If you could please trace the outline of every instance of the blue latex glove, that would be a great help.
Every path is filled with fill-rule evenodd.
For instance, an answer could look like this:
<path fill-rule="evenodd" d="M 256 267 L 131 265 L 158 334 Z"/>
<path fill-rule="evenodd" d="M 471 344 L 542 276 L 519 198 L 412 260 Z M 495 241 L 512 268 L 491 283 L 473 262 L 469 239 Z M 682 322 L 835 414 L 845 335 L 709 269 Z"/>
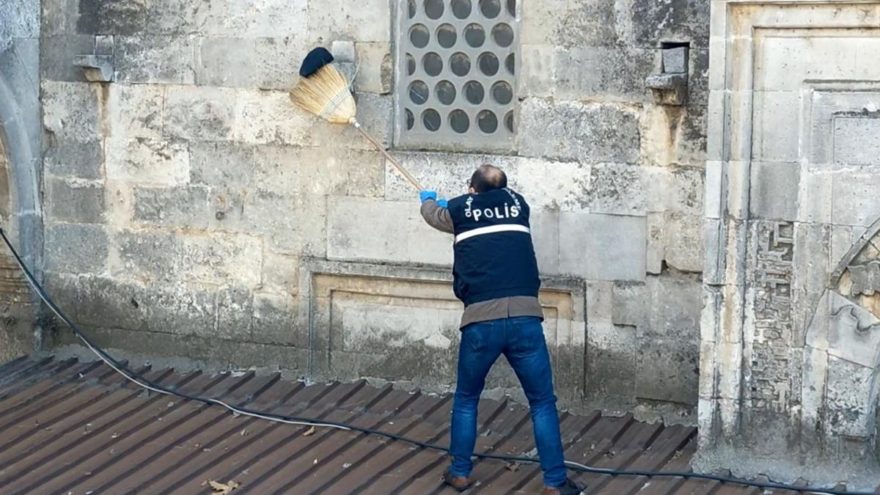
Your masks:
<path fill-rule="evenodd" d="M 419 196 L 421 203 L 423 203 L 430 199 L 436 200 L 438 194 L 434 191 L 428 190 L 423 190 L 419 192 Z"/>
<path fill-rule="evenodd" d="M 443 208 L 445 209 L 448 208 L 448 201 L 444 198 L 440 198 L 442 199 L 437 200 L 438 205 Z"/>

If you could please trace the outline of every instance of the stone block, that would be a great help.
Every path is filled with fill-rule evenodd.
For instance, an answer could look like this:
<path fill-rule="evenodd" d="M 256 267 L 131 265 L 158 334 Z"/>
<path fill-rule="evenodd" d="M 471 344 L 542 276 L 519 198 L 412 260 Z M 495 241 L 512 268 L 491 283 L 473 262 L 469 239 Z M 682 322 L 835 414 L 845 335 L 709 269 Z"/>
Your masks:
<path fill-rule="evenodd" d="M 137 37 L 119 37 L 115 43 L 116 72 L 118 81 L 122 83 L 153 84 L 194 84 L 196 68 L 194 58 L 195 42 L 191 37 L 165 36 L 139 36 Z"/>
<path fill-rule="evenodd" d="M 516 61 L 518 65 L 516 69 L 518 73 L 519 85 L 517 89 L 518 96 L 522 98 L 529 97 L 552 97 L 556 95 L 558 60 L 563 52 L 562 48 L 551 44 L 530 44 L 520 46 L 520 59 Z"/>
<path fill-rule="evenodd" d="M 347 260 L 372 260 L 389 262 L 443 265 L 452 265 L 452 236 L 435 230 L 426 224 L 420 215 L 418 202 L 392 202 L 346 197 L 330 197 L 328 205 L 327 230 L 327 254 L 330 259 Z"/>
<path fill-rule="evenodd" d="M 149 302 L 149 297 L 146 290 L 142 287 L 137 285 L 104 277 L 78 277 L 72 280 L 70 290 L 76 294 L 76 321 L 82 325 L 108 327 L 138 330 L 145 328 L 147 321 L 147 314 L 148 308 L 143 305 Z"/>
<path fill-rule="evenodd" d="M 577 46 L 562 51 L 555 56 L 557 65 L 555 72 L 557 89 L 554 95 L 560 99 L 577 100 L 586 97 L 648 102 L 651 97 L 645 86 L 645 79 L 655 71 L 656 49 L 621 48 L 620 46 Z"/>
<path fill-rule="evenodd" d="M 196 47 L 200 55 L 195 67 L 196 81 L 198 85 L 286 90 L 291 89 L 298 81 L 299 60 L 303 59 L 309 48 L 299 36 L 279 38 L 244 38 L 238 37 L 202 38 Z"/>
<path fill-rule="evenodd" d="M 596 193 L 594 180 L 596 176 L 595 169 L 589 165 L 578 162 L 561 162 L 537 159 L 519 158 L 512 162 L 510 168 L 506 170 L 511 187 L 523 195 L 533 209 L 544 208 L 561 211 L 588 211 Z M 488 160 L 491 164 L 495 160 Z"/>
<path fill-rule="evenodd" d="M 391 3 L 386 0 L 365 0 L 357 3 L 351 2 L 340 3 L 326 2 L 308 2 L 308 23 L 309 39 L 318 40 L 328 43 L 334 40 L 355 40 L 359 42 L 390 42 L 391 30 Z"/>
<path fill-rule="evenodd" d="M 517 139 L 521 155 L 548 159 L 600 162 L 634 163 L 639 159 L 640 139 L 638 117 L 631 109 L 618 105 L 566 101 L 552 101 L 535 98 L 527 98 L 520 105 L 520 122 Z"/>
<path fill-rule="evenodd" d="M 146 314 L 144 331 L 160 332 L 166 335 L 170 333 L 181 335 L 196 335 L 212 338 L 213 345 L 217 345 L 217 295 L 212 291 L 180 285 L 170 285 L 154 290 L 144 291 L 141 299 L 136 300 Z M 180 355 L 180 349 L 178 348 L 167 354 Z M 183 355 L 191 356 L 191 354 L 183 353 Z"/>
<path fill-rule="evenodd" d="M 547 275 L 560 274 L 559 259 L 559 212 L 551 209 L 536 209 L 532 208 L 530 216 L 530 221 L 533 243 L 540 273 Z"/>
<path fill-rule="evenodd" d="M 633 40 L 637 46 L 652 47 L 657 46 L 658 42 L 666 40 L 691 40 L 693 45 L 700 46 L 707 46 L 709 37 L 710 2 L 702 0 L 674 0 L 667 2 L 634 2 L 629 14 L 632 25 L 632 32 Z"/>
<path fill-rule="evenodd" d="M 699 279 L 683 276 L 661 276 L 647 278 L 647 287 L 650 293 L 650 303 L 647 309 L 650 325 L 639 327 L 639 339 L 648 342 L 657 339 L 664 339 L 671 343 L 680 343 L 685 346 L 696 345 L 700 342 L 700 326 L 701 310 L 703 303 L 703 293 Z"/>
<path fill-rule="evenodd" d="M 47 271 L 62 272 L 76 274 L 103 274 L 107 269 L 108 247 L 108 235 L 101 226 L 93 225 L 67 224 L 49 225 L 46 229 L 44 244 L 44 260 Z"/>
<path fill-rule="evenodd" d="M 211 187 L 220 187 L 232 190 L 242 190 L 259 187 L 255 179 L 258 167 L 257 162 L 258 158 L 266 152 L 261 149 L 257 150 L 254 146 L 218 141 L 217 142 L 191 143 L 189 147 L 190 155 L 190 175 L 189 179 L 191 183 Z M 296 170 L 292 163 L 278 163 L 278 169 L 279 173 L 277 177 L 272 177 L 287 186 L 293 185 L 295 180 L 286 179 L 287 175 L 296 178 Z M 278 153 L 279 157 L 285 158 L 290 155 L 284 153 Z"/>
<path fill-rule="evenodd" d="M 99 179 L 102 174 L 101 166 L 104 160 L 103 151 L 103 143 L 99 141 L 80 142 L 72 139 L 60 138 L 50 134 L 46 140 L 46 149 L 44 155 L 44 163 L 47 173 L 61 177 L 69 177 L 81 179 Z"/>
<path fill-rule="evenodd" d="M 621 46 L 627 41 L 621 38 L 622 30 L 618 25 L 619 21 L 616 4 L 608 2 L 597 2 L 590 0 L 568 1 L 566 6 L 555 12 L 550 11 L 545 14 L 551 16 L 551 25 L 555 24 L 554 39 L 555 43 L 563 46 L 567 49 L 572 49 L 584 46 Z"/>
<path fill-rule="evenodd" d="M 591 280 L 619 280 L 639 281 L 644 280 L 646 271 L 646 218 L 641 217 L 562 212 L 560 216 L 560 271 L 565 274 L 579 276 Z"/>
<path fill-rule="evenodd" d="M 164 109 L 164 88 L 159 85 L 149 85 L 137 84 L 129 85 L 116 83 L 109 85 L 107 104 L 107 113 L 110 136 L 115 139 L 124 138 L 140 138 L 161 139 L 164 121 L 163 115 Z"/>
<path fill-rule="evenodd" d="M 822 172 L 805 169 L 800 172 L 800 179 L 798 199 L 798 221 L 814 223 L 832 223 L 834 173 Z"/>
<path fill-rule="evenodd" d="M 259 284 L 262 271 L 262 245 L 258 238 L 239 234 L 211 234 L 209 235 L 189 235 L 181 237 L 181 267 L 186 280 L 201 283 L 226 283 L 231 282 L 246 287 L 254 287 Z"/>
<path fill-rule="evenodd" d="M 112 138 L 107 140 L 106 151 L 105 174 L 109 180 L 129 182 L 144 186 L 149 185 L 162 185 L 171 186 L 185 184 L 189 178 L 189 153 L 186 143 L 180 142 L 171 142 L 160 139 L 142 138 L 127 139 L 123 138 Z"/>
<path fill-rule="evenodd" d="M 877 193 L 880 187 L 880 174 L 860 172 L 854 173 L 835 174 L 833 178 L 831 203 L 832 219 L 833 224 L 868 227 L 877 220 L 877 215 L 880 210 L 880 197 Z"/>
<path fill-rule="evenodd" d="M 277 294 L 297 294 L 299 291 L 300 267 L 300 259 L 296 256 L 281 254 L 264 248 L 263 253 L 263 265 L 262 270 L 261 285 L 264 289 L 272 291 Z"/>
<path fill-rule="evenodd" d="M 663 271 L 665 259 L 665 244 L 664 240 L 665 214 L 657 213 L 649 213 L 646 218 L 647 245 L 646 252 L 646 269 L 648 274 L 653 275 L 658 275 Z"/>
<path fill-rule="evenodd" d="M 233 287 L 223 289 L 217 292 L 216 321 L 216 336 L 224 339 L 253 341 L 253 328 L 255 310 L 253 293 L 247 288 Z"/>
<path fill-rule="evenodd" d="M 704 227 L 702 217 L 675 213 L 668 213 L 665 219 L 665 226 L 663 230 L 664 244 L 664 258 L 668 266 L 682 272 L 699 273 L 703 270 L 703 258 L 705 254 Z"/>
<path fill-rule="evenodd" d="M 335 126 L 322 121 L 295 107 L 291 102 L 288 93 L 283 91 L 239 91 L 230 94 L 236 95 L 226 103 L 236 102 L 235 125 L 232 131 L 232 140 L 252 144 L 270 144 L 303 145 L 313 144 L 315 140 L 314 134 L 319 131 L 329 133 L 335 131 L 346 130 L 347 126 Z M 337 141 L 332 144 L 328 141 L 328 146 L 338 146 L 345 141 Z"/>
<path fill-rule="evenodd" d="M 614 325 L 635 327 L 644 333 L 651 325 L 651 314 L 654 293 L 649 286 L 644 283 L 617 282 L 613 284 L 611 311 L 611 321 Z M 656 277 L 651 277 L 647 280 L 652 280 Z"/>
<path fill-rule="evenodd" d="M 40 41 L 40 74 L 43 81 L 57 81 L 86 82 L 82 69 L 71 64 L 74 57 L 85 54 L 93 53 L 95 46 L 94 36 L 86 35 L 67 34 L 56 36 L 43 36 Z"/>
<path fill-rule="evenodd" d="M 563 17 L 562 13 L 567 12 L 569 0 L 546 0 L 539 2 L 523 2 L 520 8 L 521 19 L 520 44 L 544 44 L 551 45 L 559 42 L 558 35 L 560 22 Z"/>
<path fill-rule="evenodd" d="M 211 202 L 211 196 L 207 188 L 194 186 L 179 188 L 149 187 L 136 187 L 134 191 L 134 220 L 138 222 L 157 225 L 204 228 L 212 224 L 215 220 Z"/>
<path fill-rule="evenodd" d="M 142 32 L 147 24 L 147 15 L 146 0 L 134 0 L 122 2 L 110 0 L 79 0 L 79 16 L 76 23 L 77 32 L 81 34 L 102 35 L 130 35 Z"/>
<path fill-rule="evenodd" d="M 635 393 L 639 399 L 678 403 L 695 406 L 698 400 L 699 362 L 700 351 L 698 341 L 690 342 L 670 341 L 662 339 L 639 339 L 635 361 L 639 364 L 636 368 Z"/>
<path fill-rule="evenodd" d="M 115 256 L 111 258 L 111 266 L 110 273 L 112 277 L 122 280 L 136 281 L 147 286 L 158 283 L 170 283 L 179 279 L 181 264 L 180 244 L 178 238 L 170 232 L 137 230 L 130 230 L 126 229 L 113 233 L 113 245 L 115 249 Z"/>
<path fill-rule="evenodd" d="M 850 166 L 880 166 L 880 142 L 877 138 L 880 133 L 880 118 L 864 116 L 852 118 L 844 118 L 838 117 L 833 119 L 833 157 L 835 165 Z"/>
<path fill-rule="evenodd" d="M 386 171 L 385 159 L 378 151 L 347 149 L 338 149 L 323 147 L 297 149 L 289 158 L 281 156 L 290 152 L 282 149 L 273 150 L 264 157 L 267 167 L 272 163 L 282 163 L 282 160 L 292 158 L 296 160 L 295 168 L 298 182 L 296 190 L 307 195 L 338 195 L 372 197 L 383 196 Z"/>
<path fill-rule="evenodd" d="M 638 345 L 636 341 L 635 327 L 612 325 L 608 323 L 590 322 L 587 331 L 587 397 L 614 404 L 619 407 L 626 407 L 632 403 L 635 396 L 636 373 L 637 369 L 636 352 Z"/>
<path fill-rule="evenodd" d="M 89 84 L 65 82 L 43 81 L 42 85 L 43 117 L 43 124 L 46 130 L 58 138 L 83 142 L 94 142 L 102 137 L 101 125 L 99 113 L 99 103 L 98 86 Z"/>
<path fill-rule="evenodd" d="M 308 342 L 303 342 L 300 334 L 296 332 L 298 307 L 295 299 L 288 294 L 279 294 L 263 292 L 254 293 L 253 323 L 253 337 L 256 342 L 285 345 L 295 345 L 299 344 L 304 347 L 308 347 Z"/>
<path fill-rule="evenodd" d="M 356 43 L 355 46 L 358 59 L 359 69 L 357 76 L 354 82 L 354 88 L 356 92 L 383 94 L 390 94 L 393 84 L 393 70 L 391 48 L 391 44 L 386 42 L 378 43 Z"/>
<path fill-rule="evenodd" d="M 206 16 L 203 11 L 213 8 L 218 8 L 221 2 L 213 2 L 205 4 L 188 0 L 146 0 L 147 15 L 149 20 L 143 31 L 147 34 L 172 35 L 193 35 L 198 34 L 205 28 L 201 23 Z"/>
<path fill-rule="evenodd" d="M 234 35 L 239 37 L 256 38 L 262 37 L 275 38 L 290 36 L 306 36 L 312 23 L 307 11 L 308 0 L 257 0 L 249 2 L 241 2 L 237 0 L 220 0 L 199 5 L 194 14 L 194 23 L 199 33 L 211 37 L 218 37 Z M 190 3 L 185 0 L 161 0 L 165 3 L 178 2 Z M 317 43 L 322 42 L 310 36 L 307 37 Z M 182 26 L 187 28 L 189 20 L 185 20 Z M 183 11 L 189 16 L 189 10 Z"/>
<path fill-rule="evenodd" d="M 54 222 L 80 223 L 84 224 L 93 223 L 102 223 L 104 214 L 104 188 L 102 184 L 73 182 L 62 179 L 52 178 L 47 178 L 45 182 L 46 188 L 46 194 L 44 198 L 48 220 Z"/>
<path fill-rule="evenodd" d="M 79 0 L 46 0 L 45 2 L 41 2 L 42 14 L 38 13 L 38 17 L 40 24 L 39 36 L 57 36 L 76 32 L 76 22 L 79 15 Z"/>
<path fill-rule="evenodd" d="M 609 164 L 592 166 L 591 191 L 588 210 L 595 213 L 600 213 L 624 215 L 644 215 L 646 211 L 646 185 L 643 181 L 643 170 L 637 166 Z"/>
<path fill-rule="evenodd" d="M 801 165 L 797 163 L 767 162 L 753 161 L 751 165 L 750 211 L 753 216 L 764 219 L 785 220 L 795 220 L 797 216 L 799 187 L 799 178 Z"/>
<path fill-rule="evenodd" d="M 873 390 L 873 378 L 875 373 L 873 368 L 859 365 L 830 356 L 828 360 L 828 374 L 824 407 L 828 430 L 832 433 L 865 438 L 869 437 L 874 434 L 872 426 L 873 405 L 870 400 Z"/>
<path fill-rule="evenodd" d="M 166 91 L 164 132 L 166 137 L 198 141 L 224 141 L 232 138 L 236 117 L 236 106 L 241 104 L 238 100 L 238 93 L 233 89 L 181 86 L 167 86 Z"/>

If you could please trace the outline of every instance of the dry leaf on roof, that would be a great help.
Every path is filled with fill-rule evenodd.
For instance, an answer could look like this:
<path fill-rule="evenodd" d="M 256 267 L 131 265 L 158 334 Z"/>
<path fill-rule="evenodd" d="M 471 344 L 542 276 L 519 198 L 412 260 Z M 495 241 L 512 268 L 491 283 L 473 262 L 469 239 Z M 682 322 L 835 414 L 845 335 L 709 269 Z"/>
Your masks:
<path fill-rule="evenodd" d="M 240 484 L 234 481 L 230 481 L 226 483 L 223 483 L 211 480 L 208 483 L 214 492 L 213 491 L 214 495 L 228 495 L 234 490 L 241 486 Z"/>

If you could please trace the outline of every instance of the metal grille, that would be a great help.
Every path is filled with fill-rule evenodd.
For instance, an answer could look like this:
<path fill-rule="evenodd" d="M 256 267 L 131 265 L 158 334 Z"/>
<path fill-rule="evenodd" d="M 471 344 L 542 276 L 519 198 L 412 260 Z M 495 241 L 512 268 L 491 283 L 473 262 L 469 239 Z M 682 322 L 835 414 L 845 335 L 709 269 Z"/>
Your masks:
<path fill-rule="evenodd" d="M 398 3 L 396 113 L 396 145 L 406 148 L 446 149 L 457 151 L 513 151 L 516 126 L 516 88 L 515 81 L 519 27 L 516 0 L 410 0 Z"/>

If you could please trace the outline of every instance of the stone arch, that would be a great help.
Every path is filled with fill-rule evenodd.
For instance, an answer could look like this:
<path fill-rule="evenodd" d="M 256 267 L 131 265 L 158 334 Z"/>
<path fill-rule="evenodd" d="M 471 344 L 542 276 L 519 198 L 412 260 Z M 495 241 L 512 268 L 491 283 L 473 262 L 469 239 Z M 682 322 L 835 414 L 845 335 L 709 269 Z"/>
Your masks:
<path fill-rule="evenodd" d="M 877 220 L 864 234 L 841 260 L 831 276 L 809 324 L 805 337 L 802 397 L 802 417 L 804 431 L 821 433 L 822 440 L 831 447 L 843 441 L 864 443 L 864 447 L 876 451 L 878 411 L 878 399 L 880 395 L 880 220 Z"/>
<path fill-rule="evenodd" d="M 41 131 L 37 88 L 14 83 L 13 78 L 20 82 L 21 74 L 0 73 L 0 168 L 0 221 L 25 261 L 40 277 L 42 257 L 42 227 L 39 190 L 39 172 L 41 164 Z M 37 307 L 34 299 L 5 245 L 0 247 L 0 362 L 29 351 L 37 344 L 32 336 L 40 334 L 33 332 Z M 30 103 L 24 109 L 20 102 Z"/>

